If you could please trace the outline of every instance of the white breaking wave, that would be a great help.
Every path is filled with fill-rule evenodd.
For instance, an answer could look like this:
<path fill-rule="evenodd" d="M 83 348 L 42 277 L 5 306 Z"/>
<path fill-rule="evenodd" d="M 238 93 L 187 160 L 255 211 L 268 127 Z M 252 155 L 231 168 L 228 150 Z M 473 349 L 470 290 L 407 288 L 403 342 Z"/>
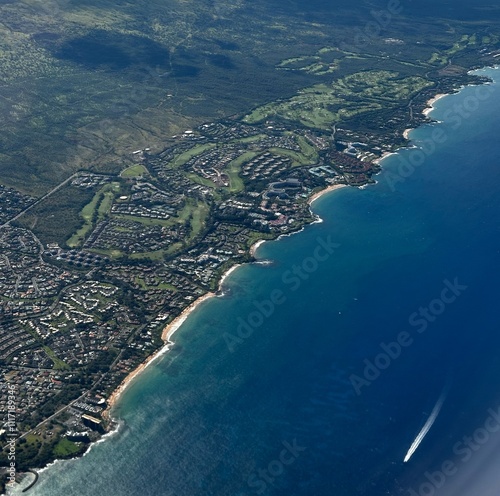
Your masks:
<path fill-rule="evenodd" d="M 421 443 L 431 428 L 438 416 L 440 412 L 446 398 L 448 391 L 448 387 L 445 388 L 440 397 L 434 407 L 428 419 L 421 430 L 418 434 L 413 442 L 410 447 L 403 461 L 406 462 L 410 459 Z"/>

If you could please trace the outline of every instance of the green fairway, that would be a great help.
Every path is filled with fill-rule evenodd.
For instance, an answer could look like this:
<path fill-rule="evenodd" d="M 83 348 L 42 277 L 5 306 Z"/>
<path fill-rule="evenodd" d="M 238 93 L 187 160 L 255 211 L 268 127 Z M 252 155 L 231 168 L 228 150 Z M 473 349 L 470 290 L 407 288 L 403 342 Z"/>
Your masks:
<path fill-rule="evenodd" d="M 193 239 L 198 236 L 205 226 L 206 221 L 209 213 L 209 209 L 208 205 L 200 201 L 193 209 L 191 213 L 191 230 L 190 238 Z"/>
<path fill-rule="evenodd" d="M 286 149 L 278 148 L 272 148 L 268 150 L 275 155 L 279 155 L 290 158 L 292 161 L 292 166 L 297 167 L 295 166 L 307 165 L 311 165 L 315 162 L 312 162 L 306 157 L 301 153 Z"/>
<path fill-rule="evenodd" d="M 141 164 L 137 164 L 130 167 L 121 172 L 121 177 L 126 178 L 131 178 L 140 177 L 147 173 L 147 169 L 142 165 Z"/>
<path fill-rule="evenodd" d="M 81 212 L 81 217 L 84 221 L 84 223 L 69 239 L 66 243 L 70 248 L 77 248 L 81 246 L 97 222 L 98 222 L 105 218 L 110 212 L 116 194 L 119 190 L 119 186 L 118 183 L 112 183 L 104 186 L 95 194 L 91 202 L 84 207 Z"/>
<path fill-rule="evenodd" d="M 230 192 L 239 192 L 244 190 L 244 184 L 242 178 L 238 175 L 240 174 L 242 165 L 256 157 L 260 153 L 252 151 L 247 151 L 237 158 L 235 160 L 231 161 L 226 171 L 230 179 Z"/>
<path fill-rule="evenodd" d="M 196 183 L 210 188 L 214 188 L 216 186 L 215 185 L 211 180 L 204 178 L 197 174 L 193 173 L 189 173 L 185 176 L 187 177 L 191 180 Z"/>
<path fill-rule="evenodd" d="M 303 89 L 295 96 L 287 100 L 268 104 L 256 109 L 244 118 L 245 122 L 252 124 L 276 117 L 291 121 L 298 122 L 307 127 L 322 129 L 328 129 L 334 124 L 343 120 L 352 118 L 361 114 L 407 103 L 411 97 L 423 89 L 433 85 L 419 76 L 401 77 L 397 72 L 387 71 L 362 71 L 336 80 L 329 84 L 319 84 Z"/>
<path fill-rule="evenodd" d="M 175 167 L 179 167 L 183 165 L 191 159 L 196 156 L 206 151 L 213 149 L 216 145 L 212 143 L 206 143 L 208 144 L 197 145 L 176 157 L 170 164 Z"/>

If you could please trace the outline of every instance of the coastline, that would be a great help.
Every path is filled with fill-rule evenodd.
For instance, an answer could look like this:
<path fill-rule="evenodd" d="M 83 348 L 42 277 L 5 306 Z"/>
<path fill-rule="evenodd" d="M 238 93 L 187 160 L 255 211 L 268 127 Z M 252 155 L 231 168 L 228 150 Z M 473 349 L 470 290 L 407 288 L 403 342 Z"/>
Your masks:
<path fill-rule="evenodd" d="M 221 288 L 226 278 L 234 271 L 243 264 L 233 264 L 221 277 L 218 286 L 218 293 L 209 292 L 203 295 L 192 302 L 171 322 L 163 328 L 161 336 L 164 343 L 158 350 L 148 357 L 126 376 L 116 389 L 115 389 L 107 400 L 107 407 L 102 413 L 102 417 L 110 421 L 112 428 L 103 436 L 97 441 L 91 443 L 89 448 L 83 456 L 91 449 L 93 445 L 103 441 L 110 435 L 114 434 L 117 430 L 117 426 L 119 419 L 113 417 L 112 411 L 129 385 L 155 360 L 170 350 L 174 342 L 170 339 L 197 307 L 206 300 L 213 297 L 221 295 Z M 306 201 L 310 207 L 317 199 L 330 192 L 348 186 L 347 184 L 333 184 L 323 189 L 310 196 Z M 448 93 L 441 93 L 430 99 L 426 103 L 427 107 L 421 112 L 427 117 L 434 108 L 434 104 L 440 99 L 453 94 L 453 92 Z M 273 239 L 263 239 L 255 242 L 249 249 L 249 253 L 253 257 L 260 246 L 267 241 L 271 241 Z M 400 149 L 408 148 L 403 146 L 397 150 L 392 152 L 384 152 L 382 156 L 375 160 L 374 163 L 379 163 L 390 155 L 397 154 Z M 414 128 L 410 128 L 405 130 L 403 134 L 406 139 L 409 139 L 409 134 Z M 277 237 L 286 236 L 297 233 L 293 232 Z M 82 456 L 80 455 L 73 459 L 77 459 Z M 45 470 L 50 465 L 40 470 Z"/>
<path fill-rule="evenodd" d="M 239 267 L 243 264 L 235 264 L 226 271 L 222 276 L 219 282 L 218 287 L 218 293 L 216 294 L 222 295 L 222 287 L 225 280 L 229 275 Z M 252 246 L 251 250 L 254 247 Z"/>
<path fill-rule="evenodd" d="M 258 249 L 266 240 L 259 240 L 252 245 L 250 249 L 250 255 L 253 257 L 255 257 L 256 252 Z M 228 273 L 226 273 L 221 281 L 221 285 L 226 276 L 230 274 Z"/>
<path fill-rule="evenodd" d="M 230 274 L 238 268 L 238 267 L 243 264 L 240 264 L 236 265 L 231 265 L 227 271 L 225 269 L 222 273 L 221 272 L 219 277 L 220 281 L 219 286 L 220 289 L 221 285 L 226 284 L 225 288 L 224 286 L 224 291 L 228 290 L 227 289 L 228 281 L 224 279 L 229 278 Z M 250 252 L 254 255 L 256 254 L 262 257 L 262 253 L 268 251 L 267 249 L 271 245 L 269 245 L 263 249 L 262 250 L 262 246 L 265 242 L 265 240 L 259 240 L 254 243 L 250 248 Z M 140 376 L 133 388 L 129 391 L 129 396 L 124 396 L 123 400 L 121 401 L 128 403 L 130 397 L 131 397 L 135 396 L 136 392 L 144 387 L 143 384 L 145 383 L 139 382 L 141 379 Z M 202 313 L 194 315 L 195 323 L 196 321 L 200 322 L 204 317 L 203 312 L 205 311 L 209 313 L 212 313 L 212 309 L 211 307 L 210 309 L 208 304 L 205 309 L 202 307 L 200 311 Z M 116 457 L 115 446 L 115 444 L 113 440 L 110 444 L 109 442 L 110 447 L 108 451 L 106 452 L 111 455 L 110 460 L 113 461 L 113 455 L 114 453 Z M 333 201 L 334 205 L 332 205 L 332 207 L 336 207 L 336 198 L 332 193 L 332 197 L 328 197 L 328 195 L 324 200 L 324 205 L 329 206 L 333 196 Z M 54 471 L 47 474 L 46 477 L 53 477 L 55 481 L 56 480 L 57 480 L 58 473 L 56 469 Z M 439 112 L 437 113 L 441 114 L 442 112 L 441 108 L 446 109 L 448 105 L 448 101 L 446 101 L 446 106 L 444 102 L 439 106 Z M 123 453 L 126 453 L 126 451 L 124 452 L 123 449 L 121 442 L 118 444 L 116 444 L 118 450 L 120 450 L 117 454 Z M 382 160 L 386 158 L 391 155 L 390 151 L 383 154 L 383 156 L 378 160 Z M 146 374 L 143 379 L 146 383 L 147 384 L 151 379 L 151 375 L 149 376 Z M 157 335 L 158 333 L 158 336 L 165 326 L 165 322 L 162 326 L 161 324 L 159 330 L 157 327 Z M 313 206 L 316 211 L 317 207 L 321 205 L 323 207 L 323 203 L 318 203 L 314 205 Z M 118 415 L 120 411 L 121 407 L 121 403 L 119 403 L 116 413 Z M 312 197 L 312 195 L 307 195 L 311 197 L 310 199 L 305 199 L 305 201 L 309 200 L 309 204 L 313 202 Z M 188 304 L 195 303 L 196 299 L 191 301 L 185 301 L 185 305 L 187 302 Z M 420 130 L 418 130 L 414 135 L 413 139 L 416 139 L 417 135 L 418 133 L 419 135 Z M 182 332 L 185 332 L 184 337 L 191 330 L 187 329 L 186 329 Z M 265 466 L 263 463 L 267 463 L 267 460 L 263 459 L 266 460 L 262 463 L 258 463 L 260 464 L 256 466 Z M 390 165 L 388 162 L 386 167 L 383 167 L 387 170 L 390 169 Z M 234 279 L 229 281 L 229 284 L 236 282 L 236 279 Z M 352 205 L 354 206 L 358 206 L 359 209 L 359 202 L 357 202 Z M 137 434 L 141 435 L 140 429 L 137 433 L 137 428 L 135 433 L 137 436 Z M 319 193 L 326 194 L 326 190 L 323 190 Z M 397 161 L 398 157 L 393 157 L 392 161 L 393 160 Z M 344 194 L 349 194 L 349 195 L 353 192 L 349 192 L 345 191 Z M 98 466 L 96 463 L 92 462 L 92 466 Z M 86 466 L 88 462 L 83 462 L 82 465 Z M 151 372 L 155 372 L 156 375 L 156 370 L 153 369 L 149 371 Z M 336 208 L 335 209 L 332 213 L 335 215 L 339 212 L 335 213 Z M 174 337 L 170 338 L 174 341 L 176 340 L 176 337 Z M 94 459 L 94 456 L 91 457 L 89 457 L 91 461 L 92 460 Z M 98 457 L 97 456 L 98 462 L 102 460 Z M 464 429 L 465 432 L 468 432 L 467 429 Z M 105 437 L 101 440 L 104 441 L 106 437 Z M 322 207 L 322 211 L 326 210 Z M 161 363 L 159 362 L 158 361 L 157 366 Z M 96 450 L 98 456 L 98 454 L 99 450 Z M 404 150 L 404 147 L 402 147 L 401 150 Z M 262 251 L 258 252 L 259 248 Z M 60 471 L 64 470 L 61 467 Z M 239 276 L 234 276 L 237 277 L 239 280 Z M 177 344 L 179 340 L 180 339 L 177 339 Z M 162 346 L 163 347 L 163 343 L 160 343 Z M 176 401 L 174 396 L 173 400 Z M 394 153 L 395 156 L 398 153 Z M 242 272 L 246 272 L 243 269 Z M 343 198 L 348 198 L 346 197 L 340 197 Z M 433 125 L 429 126 L 427 127 L 433 127 L 431 126 Z M 307 249 L 307 245 L 305 245 L 306 247 Z M 170 347 L 171 351 L 172 347 Z M 127 436 L 123 436 L 124 438 Z M 167 438 L 167 442 L 169 442 L 168 440 Z M 92 482 L 92 480 L 89 481 Z M 113 490 L 110 491 L 113 492 Z M 442 107 L 440 106 L 443 105 Z M 200 319 L 199 321 L 197 320 Z M 189 321 L 188 324 L 189 326 Z M 42 481 L 43 483 L 43 478 Z"/>
<path fill-rule="evenodd" d="M 173 343 L 170 339 L 174 333 L 178 330 L 188 317 L 201 303 L 211 298 L 216 296 L 215 293 L 209 292 L 198 298 L 182 311 L 182 313 L 178 316 L 170 323 L 163 329 L 161 337 L 164 342 L 166 346 L 168 352 L 168 347 Z"/>
<path fill-rule="evenodd" d="M 426 102 L 426 106 L 421 113 L 426 117 L 430 119 L 429 115 L 435 108 L 435 103 L 441 99 L 454 93 L 439 93 L 433 97 Z M 410 140 L 410 133 L 416 128 L 408 128 L 403 131 L 403 136 L 406 140 Z M 379 160 L 379 161 L 385 158 L 385 153 Z"/>
<path fill-rule="evenodd" d="M 434 106 L 436 102 L 452 93 L 440 93 L 431 99 L 426 102 L 427 107 L 422 111 L 422 114 L 428 117 L 430 113 L 434 110 Z M 411 130 L 405 130 L 405 132 L 408 131 L 408 132 Z"/>
<path fill-rule="evenodd" d="M 390 156 L 393 155 L 397 154 L 397 152 L 395 151 L 386 151 L 378 158 L 372 162 L 378 165 L 385 159 Z"/>
<path fill-rule="evenodd" d="M 113 422 L 117 420 L 112 415 L 112 411 L 122 395 L 135 378 L 139 376 L 150 364 L 170 350 L 172 344 L 174 344 L 171 338 L 173 335 L 187 319 L 192 312 L 202 303 L 207 300 L 220 294 L 224 282 L 230 274 L 243 264 L 235 264 L 228 269 L 222 276 L 218 286 L 218 294 L 211 292 L 206 293 L 198 298 L 187 307 L 171 322 L 164 327 L 161 335 L 164 345 L 158 350 L 147 358 L 126 376 L 117 388 L 113 392 L 107 400 L 107 407 L 102 413 L 103 418 Z M 319 191 L 310 197 L 307 202 L 309 206 L 319 198 L 328 193 L 348 186 L 345 184 L 335 184 L 327 187 Z M 262 244 L 269 240 L 262 239 L 254 243 L 250 248 L 249 253 L 254 258 L 257 250 Z"/>
<path fill-rule="evenodd" d="M 164 346 L 155 353 L 149 357 L 135 369 L 129 373 L 118 387 L 109 398 L 107 402 L 108 405 L 102 416 L 112 420 L 110 413 L 112 409 L 129 384 L 156 359 L 168 351 L 173 343 L 170 338 L 180 327 L 194 310 L 202 303 L 208 299 L 218 295 L 215 293 L 209 292 L 197 299 L 182 311 L 183 312 L 163 329 L 161 337 L 164 342 Z M 313 194 L 307 201 L 309 206 L 324 195 L 347 186 L 347 184 L 333 184 Z M 426 107 L 421 113 L 429 118 L 429 114 L 434 110 L 436 102 L 445 97 L 454 93 L 438 93 L 426 102 Z M 235 264 L 228 269 L 222 276 L 218 286 L 218 291 L 220 295 L 225 279 L 242 264 Z M 254 243 L 249 250 L 251 257 L 255 257 L 256 252 L 260 246 L 268 240 L 262 239 Z M 387 151 L 380 157 L 373 162 L 379 164 L 385 159 L 392 155 L 397 154 L 397 151 Z M 406 128 L 403 133 L 404 138 L 409 140 L 409 135 L 414 128 Z"/>
<path fill-rule="evenodd" d="M 308 199 L 308 203 L 310 207 L 317 199 L 318 199 L 324 195 L 332 191 L 333 191 L 349 186 L 346 184 L 334 184 L 336 185 L 331 185 L 326 188 L 319 191 L 313 195 Z"/>
<path fill-rule="evenodd" d="M 103 411 L 102 416 L 107 419 L 112 421 L 116 420 L 111 415 L 112 410 L 121 396 L 134 379 L 138 376 L 155 360 L 160 357 L 168 351 L 173 343 L 171 340 L 172 335 L 176 332 L 188 317 L 199 305 L 208 299 L 216 296 L 215 293 L 209 292 L 198 298 L 186 308 L 171 322 L 163 329 L 161 337 L 164 342 L 163 346 L 144 361 L 128 374 L 107 400 L 107 408 Z M 230 271 L 237 267 L 233 266 Z M 225 276 L 229 275 L 226 272 Z"/>
<path fill-rule="evenodd" d="M 107 401 L 107 408 L 102 412 L 103 417 L 110 420 L 114 420 L 111 414 L 113 408 L 123 393 L 132 381 L 139 375 L 156 359 L 168 351 L 173 343 L 170 338 L 176 332 L 189 316 L 201 303 L 210 298 L 217 296 L 216 293 L 209 292 L 197 299 L 182 311 L 182 313 L 163 329 L 161 337 L 164 342 L 164 346 L 144 361 L 135 369 L 129 373 L 118 387 L 113 392 Z M 349 186 L 346 184 L 332 184 L 312 195 L 307 201 L 310 208 L 314 202 L 326 194 L 331 192 Z M 427 107 L 421 112 L 427 117 L 430 112 L 434 109 L 434 104 L 442 98 L 452 94 L 453 93 L 439 93 L 426 102 Z M 218 286 L 218 294 L 221 294 L 222 286 L 226 278 L 242 264 L 235 264 L 228 269 L 222 276 Z M 253 259 L 259 247 L 268 240 L 263 239 L 257 241 L 250 247 L 249 252 Z M 380 157 L 373 162 L 379 164 L 385 159 L 392 155 L 397 154 L 397 151 L 387 151 Z M 409 139 L 409 134 L 414 128 L 406 128 L 403 134 L 405 139 Z"/>

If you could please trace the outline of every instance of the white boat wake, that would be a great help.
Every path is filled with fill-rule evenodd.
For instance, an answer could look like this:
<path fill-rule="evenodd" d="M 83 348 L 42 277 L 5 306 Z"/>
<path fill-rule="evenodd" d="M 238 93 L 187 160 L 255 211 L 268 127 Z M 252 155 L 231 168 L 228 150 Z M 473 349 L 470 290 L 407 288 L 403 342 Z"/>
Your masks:
<path fill-rule="evenodd" d="M 404 461 L 405 463 L 410 460 L 410 459 L 421 443 L 431 428 L 438 416 L 444 403 L 449 389 L 448 385 L 447 385 L 440 396 L 431 413 L 428 419 L 421 430 L 416 437 L 405 456 Z"/>

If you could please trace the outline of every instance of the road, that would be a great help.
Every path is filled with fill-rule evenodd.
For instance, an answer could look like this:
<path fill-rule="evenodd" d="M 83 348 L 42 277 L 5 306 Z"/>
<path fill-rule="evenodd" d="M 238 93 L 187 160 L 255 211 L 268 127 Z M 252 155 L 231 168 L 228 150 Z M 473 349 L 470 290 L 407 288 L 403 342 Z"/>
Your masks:
<path fill-rule="evenodd" d="M 9 226 L 11 222 L 13 222 L 17 220 L 21 217 L 27 212 L 42 202 L 63 187 L 69 182 L 83 173 L 77 172 L 72 175 L 48 192 L 15 216 L 0 226 L 2 228 Z"/>

